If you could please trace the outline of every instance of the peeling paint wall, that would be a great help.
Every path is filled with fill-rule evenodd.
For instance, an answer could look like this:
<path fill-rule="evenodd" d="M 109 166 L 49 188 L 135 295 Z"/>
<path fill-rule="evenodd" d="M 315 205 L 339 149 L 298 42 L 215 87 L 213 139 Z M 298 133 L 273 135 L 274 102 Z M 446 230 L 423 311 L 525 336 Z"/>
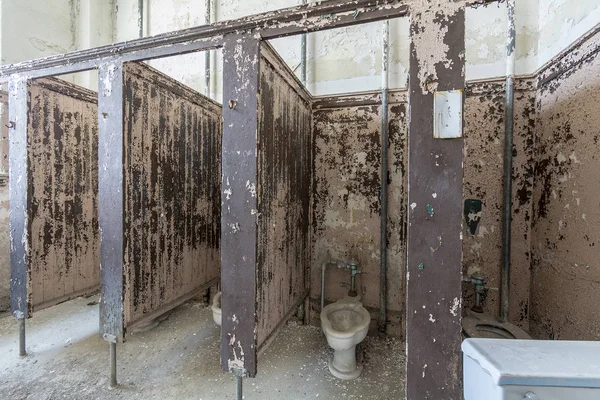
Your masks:
<path fill-rule="evenodd" d="M 254 188 L 250 183 L 247 189 L 258 199 L 257 222 L 257 259 L 256 282 L 257 344 L 260 348 L 288 313 L 303 300 L 308 285 L 307 280 L 311 257 L 310 228 L 311 211 L 310 207 L 312 167 L 311 163 L 312 151 L 311 103 L 309 94 L 302 87 L 282 60 L 272 51 L 271 47 L 263 43 L 261 47 L 259 89 L 258 174 L 258 187 Z"/>
<path fill-rule="evenodd" d="M 100 275 L 97 189 L 98 185 L 97 142 L 97 96 L 95 92 L 86 90 L 56 79 L 34 80 L 30 87 L 28 141 L 30 145 L 28 153 L 28 167 L 31 178 L 31 202 L 28 212 L 29 282 L 28 289 L 29 303 L 34 310 L 43 308 L 82 294 L 94 292 L 98 289 Z"/>
<path fill-rule="evenodd" d="M 552 64 L 541 76 L 541 86 L 538 91 L 537 110 L 536 176 L 533 200 L 532 265 L 531 294 L 532 298 L 531 327 L 534 336 L 543 339 L 600 340 L 600 317 L 597 306 L 600 301 L 600 216 L 598 200 L 600 196 L 598 145 L 600 138 L 600 114 L 597 106 L 600 102 L 600 33 L 598 33 Z"/>
<path fill-rule="evenodd" d="M 197 292 L 202 285 L 218 277 L 220 264 L 220 208 L 221 106 L 143 64 L 129 63 L 124 66 L 125 97 L 124 102 L 125 177 L 124 246 L 124 325 L 129 325 L 158 309 L 164 310 L 182 297 Z"/>
<path fill-rule="evenodd" d="M 478 212 L 466 209 L 463 224 L 463 276 L 468 277 L 477 271 L 488 276 L 487 286 L 491 288 L 483 300 L 484 312 L 494 315 L 500 314 L 500 288 L 502 217 L 504 131 L 505 87 L 504 81 L 487 81 L 468 84 L 464 112 L 465 123 L 464 172 L 464 184 L 463 195 L 465 200 L 480 200 L 483 208 Z M 528 330 L 529 311 L 530 247 L 535 153 L 534 149 L 535 105 L 536 88 L 534 78 L 518 79 L 515 95 L 515 123 L 513 157 L 513 221 L 512 226 L 510 320 L 521 327 Z M 474 287 L 470 284 L 463 284 L 464 308 L 471 308 L 474 304 Z"/>
<path fill-rule="evenodd" d="M 314 113 L 315 156 L 314 197 L 314 246 L 311 275 L 311 309 L 314 314 L 310 319 L 318 323 L 321 292 L 321 263 L 331 260 L 359 261 L 361 273 L 357 277 L 357 289 L 364 305 L 370 310 L 376 319 L 376 312 L 379 308 L 380 232 L 381 123 L 381 99 L 378 93 L 365 93 L 332 98 L 316 99 Z M 388 317 L 390 321 L 388 333 L 397 337 L 404 337 L 404 310 L 405 294 L 404 285 L 406 250 L 406 175 L 407 115 L 406 92 L 392 92 L 390 96 L 389 114 L 388 237 Z M 350 287 L 350 272 L 330 266 L 326 272 L 326 302 L 335 301 L 347 295 Z"/>

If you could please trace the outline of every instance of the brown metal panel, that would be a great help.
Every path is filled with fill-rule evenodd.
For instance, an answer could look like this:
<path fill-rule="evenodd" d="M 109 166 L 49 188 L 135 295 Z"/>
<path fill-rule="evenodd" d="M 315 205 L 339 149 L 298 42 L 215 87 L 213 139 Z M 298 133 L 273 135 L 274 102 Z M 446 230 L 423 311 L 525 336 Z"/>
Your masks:
<path fill-rule="evenodd" d="M 271 47 L 263 43 L 261 47 L 258 143 L 258 185 L 255 189 L 258 201 L 257 262 L 256 266 L 257 342 L 260 349 L 265 341 L 280 325 L 282 321 L 299 302 L 303 300 L 308 284 L 304 273 L 310 269 L 309 215 L 310 186 L 311 168 L 310 160 L 311 146 L 311 109 L 310 96 Z"/>
<path fill-rule="evenodd" d="M 254 377 L 256 373 L 256 280 L 258 207 L 256 195 L 256 186 L 258 182 L 257 165 L 257 149 L 260 42 L 252 36 L 232 36 L 225 43 L 223 50 L 223 97 L 224 101 L 223 116 L 221 248 L 222 323 L 221 332 L 221 366 L 224 371 L 234 370 L 241 374 Z"/>
<path fill-rule="evenodd" d="M 84 119 L 91 120 L 95 127 L 97 110 L 95 93 L 58 79 L 32 80 L 30 88 L 31 101 L 28 134 L 30 144 L 28 155 L 31 170 L 30 185 L 32 196 L 29 217 L 29 245 L 31 250 L 30 267 L 32 306 L 37 310 L 80 295 L 98 290 L 99 280 L 97 272 L 99 268 L 97 210 L 91 200 L 97 195 L 97 154 L 92 148 L 82 146 L 83 141 L 97 140 L 97 136 L 91 139 L 89 123 L 84 123 Z M 83 166 L 87 166 L 91 172 L 84 171 Z"/>
<path fill-rule="evenodd" d="M 454 400 L 462 399 L 461 378 L 461 283 L 462 257 L 461 236 L 463 175 L 462 168 L 463 139 L 433 139 L 433 94 L 435 90 L 464 89 L 464 8 L 462 3 L 447 2 L 442 5 L 424 2 L 412 10 L 411 22 L 409 156 L 408 199 L 409 207 L 407 284 L 407 399 Z"/>
<path fill-rule="evenodd" d="M 220 223 L 219 195 L 220 189 L 220 157 L 221 141 L 221 107 L 216 103 L 145 64 L 127 63 L 124 67 L 125 190 L 124 239 L 125 250 L 124 277 L 124 323 L 125 331 L 141 320 L 155 316 L 158 311 L 165 312 L 196 294 L 208 283 L 218 278 L 220 261 L 213 256 L 219 252 L 219 241 L 209 233 L 215 232 L 214 225 Z M 148 247 L 148 238 L 155 238 L 157 245 Z M 201 235 L 192 235 L 192 230 L 200 231 Z M 194 126 L 193 120 L 202 122 Z"/>

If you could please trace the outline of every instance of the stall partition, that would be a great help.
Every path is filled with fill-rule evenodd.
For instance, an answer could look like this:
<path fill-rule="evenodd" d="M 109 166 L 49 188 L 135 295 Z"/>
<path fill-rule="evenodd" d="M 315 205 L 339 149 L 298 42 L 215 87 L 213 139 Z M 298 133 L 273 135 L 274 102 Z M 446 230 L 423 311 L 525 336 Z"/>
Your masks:
<path fill-rule="evenodd" d="M 136 326 L 159 316 L 217 283 L 219 278 L 220 260 L 220 191 L 221 105 L 143 63 L 124 63 L 121 69 L 112 69 L 113 79 L 109 93 L 104 86 L 100 101 L 117 93 L 116 112 L 122 111 L 122 161 L 122 182 L 117 190 L 123 193 L 122 204 L 122 227 L 111 224 L 106 231 L 121 237 L 122 247 L 118 249 L 114 264 L 108 264 L 102 280 L 101 332 L 107 339 L 122 340 Z M 104 251 L 113 251 L 109 240 Z"/>
<path fill-rule="evenodd" d="M 27 113 L 26 139 L 27 173 L 30 177 L 28 202 L 25 208 L 25 262 L 12 269 L 11 286 L 13 309 L 22 312 L 23 317 L 31 317 L 33 312 L 75 297 L 96 292 L 100 285 L 97 188 L 98 184 L 97 141 L 97 93 L 55 78 L 26 81 Z"/>

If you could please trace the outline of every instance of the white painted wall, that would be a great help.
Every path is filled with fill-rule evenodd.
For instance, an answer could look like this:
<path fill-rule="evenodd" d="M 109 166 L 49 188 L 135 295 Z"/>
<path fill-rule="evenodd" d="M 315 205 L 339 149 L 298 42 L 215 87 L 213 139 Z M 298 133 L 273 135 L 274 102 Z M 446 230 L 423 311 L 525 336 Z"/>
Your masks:
<path fill-rule="evenodd" d="M 540 39 L 538 55 L 538 66 L 542 66 L 580 37 L 600 23 L 600 0 L 539 0 L 539 35 Z"/>
<path fill-rule="evenodd" d="M 138 0 L 0 0 L 0 57 L 3 64 L 138 38 Z M 308 60 L 308 87 L 315 95 L 379 89 L 381 80 L 381 22 L 309 34 L 307 42 Z M 517 74 L 532 73 L 583 34 L 600 22 L 600 0 L 519 0 L 517 4 Z M 505 67 L 506 6 L 504 2 L 468 9 L 466 15 L 466 76 L 468 80 L 503 76 Z M 205 5 L 203 0 L 144 0 L 144 34 L 152 35 L 205 24 Z M 391 21 L 390 88 L 406 87 L 410 37 L 408 18 Z M 204 92 L 204 54 L 200 53 L 152 61 L 152 65 L 199 91 Z M 302 0 L 214 0 L 214 20 L 220 21 L 300 4 Z M 300 55 L 300 37 L 276 39 L 272 44 L 293 69 L 299 66 Z M 212 52 L 213 83 L 210 89 L 211 97 L 220 100 L 221 83 L 221 62 L 220 51 Z M 87 87 L 96 88 L 96 73 L 88 73 L 70 79 Z"/>

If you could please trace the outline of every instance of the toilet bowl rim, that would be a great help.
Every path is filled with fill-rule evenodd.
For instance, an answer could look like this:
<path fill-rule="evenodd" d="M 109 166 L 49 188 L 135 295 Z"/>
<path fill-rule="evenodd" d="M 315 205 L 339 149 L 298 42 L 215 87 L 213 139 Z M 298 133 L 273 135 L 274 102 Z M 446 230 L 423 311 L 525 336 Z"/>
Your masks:
<path fill-rule="evenodd" d="M 487 325 L 496 326 L 507 331 L 516 339 L 531 339 L 530 335 L 522 329 L 511 323 L 505 322 L 498 322 L 491 316 L 483 314 L 479 317 L 473 316 L 468 316 L 462 319 L 462 329 L 469 337 L 477 337 L 477 325 Z"/>
<path fill-rule="evenodd" d="M 336 339 L 348 339 L 354 337 L 359 332 L 368 330 L 370 322 L 370 313 L 359 303 L 340 303 L 336 302 L 325 306 L 320 316 L 322 329 L 325 333 Z M 339 331 L 333 328 L 333 325 L 327 315 L 333 311 L 343 310 L 341 309 L 350 309 L 359 313 L 362 317 L 361 323 L 357 324 L 354 328 L 347 331 Z"/>

